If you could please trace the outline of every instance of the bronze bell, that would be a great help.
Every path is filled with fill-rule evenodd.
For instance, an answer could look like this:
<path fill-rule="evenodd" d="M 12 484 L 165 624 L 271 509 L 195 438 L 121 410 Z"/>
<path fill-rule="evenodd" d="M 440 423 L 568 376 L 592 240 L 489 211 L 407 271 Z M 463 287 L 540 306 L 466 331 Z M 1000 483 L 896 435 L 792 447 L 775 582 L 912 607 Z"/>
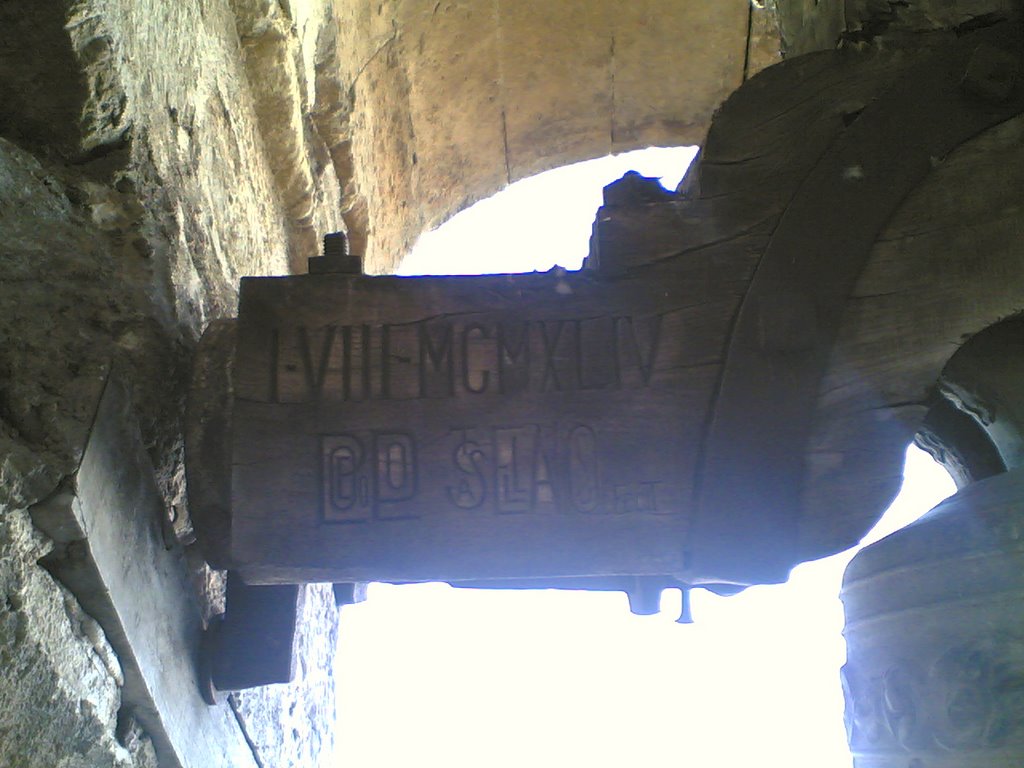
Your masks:
<path fill-rule="evenodd" d="M 853 559 L 845 574 L 842 598 L 845 607 L 848 662 L 842 671 L 848 736 L 857 768 L 949 768 L 1020 765 L 1024 749 L 1024 615 L 1019 608 L 1024 597 L 1024 544 L 1021 537 L 1024 508 L 1024 470 L 1014 470 L 968 486 L 910 526 L 866 548 Z"/>

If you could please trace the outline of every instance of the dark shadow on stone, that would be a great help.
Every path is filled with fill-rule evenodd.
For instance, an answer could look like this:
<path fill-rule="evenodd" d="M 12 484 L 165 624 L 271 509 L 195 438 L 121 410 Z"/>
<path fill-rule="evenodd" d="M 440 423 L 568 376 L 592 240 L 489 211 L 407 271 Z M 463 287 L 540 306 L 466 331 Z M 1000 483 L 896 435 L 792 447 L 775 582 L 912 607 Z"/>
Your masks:
<path fill-rule="evenodd" d="M 63 2 L 44 0 L 38 3 L 0 2 L 0 135 L 29 150 L 46 154 L 55 151 L 65 157 L 76 156 L 80 152 L 81 116 L 88 92 L 85 76 L 77 62 L 67 30 L 67 8 Z"/>

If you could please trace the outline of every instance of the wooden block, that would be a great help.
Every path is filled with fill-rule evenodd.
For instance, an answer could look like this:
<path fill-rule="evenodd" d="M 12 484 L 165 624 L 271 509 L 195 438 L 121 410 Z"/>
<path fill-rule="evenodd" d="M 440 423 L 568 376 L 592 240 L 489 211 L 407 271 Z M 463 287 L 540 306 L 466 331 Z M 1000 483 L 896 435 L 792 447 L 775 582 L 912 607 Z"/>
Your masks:
<path fill-rule="evenodd" d="M 235 375 L 232 496 L 232 559 L 250 582 L 462 579 L 680 573 L 700 438 L 730 318 L 740 295 L 736 284 L 712 279 L 714 254 L 696 254 L 690 261 L 646 268 L 612 280 L 593 273 L 431 278 L 329 276 L 245 279 L 242 287 Z"/>

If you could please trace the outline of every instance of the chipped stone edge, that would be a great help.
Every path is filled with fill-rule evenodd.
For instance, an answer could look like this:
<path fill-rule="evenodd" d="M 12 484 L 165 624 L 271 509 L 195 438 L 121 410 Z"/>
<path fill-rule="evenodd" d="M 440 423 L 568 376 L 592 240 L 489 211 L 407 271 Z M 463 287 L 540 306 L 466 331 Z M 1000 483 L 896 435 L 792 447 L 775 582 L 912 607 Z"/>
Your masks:
<path fill-rule="evenodd" d="M 69 589 L 105 632 L 124 669 L 122 707 L 134 714 L 154 743 L 161 766 L 172 768 L 208 768 L 212 766 L 258 768 L 259 762 L 229 705 L 207 706 L 199 694 L 198 651 L 202 630 L 201 616 L 180 547 L 167 548 L 159 522 L 165 513 L 152 468 L 131 413 L 129 388 L 116 369 L 107 380 L 79 469 L 73 479 L 31 511 L 34 523 L 57 542 L 57 553 L 47 558 L 47 568 Z"/>

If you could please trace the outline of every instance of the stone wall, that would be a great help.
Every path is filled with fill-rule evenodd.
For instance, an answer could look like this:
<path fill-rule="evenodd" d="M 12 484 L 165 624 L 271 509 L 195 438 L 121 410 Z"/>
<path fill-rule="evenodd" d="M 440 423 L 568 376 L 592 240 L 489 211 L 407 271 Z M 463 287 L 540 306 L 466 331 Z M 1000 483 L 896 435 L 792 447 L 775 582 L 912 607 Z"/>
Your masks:
<path fill-rule="evenodd" d="M 303 271 L 324 232 L 348 229 L 372 272 L 392 268 L 421 231 L 517 179 L 562 164 L 641 146 L 699 143 L 718 104 L 742 81 L 780 56 L 774 10 L 741 0 L 727 2 L 486 0 L 438 2 L 335 0 L 55 0 L 0 5 L 0 660 L 0 766 L 129 766 L 189 764 L 129 690 L 125 638 L 82 608 L 85 592 L 104 585 L 80 583 L 52 563 L 76 551 L 42 534 L 31 522 L 77 497 L 76 480 L 112 370 L 130 386 L 130 413 L 152 470 L 162 512 L 140 528 L 161 530 L 197 586 L 191 628 L 218 609 L 220 581 L 192 547 L 182 468 L 182 417 L 192 349 L 210 320 L 233 315 L 239 277 Z M 262 766 L 313 765 L 330 754 L 335 705 L 329 676 L 336 626 L 328 589 L 314 587 L 306 595 L 299 680 L 295 685 L 235 696 L 222 709 Z M 191 659 L 198 635 L 183 639 L 182 656 Z"/>
<path fill-rule="evenodd" d="M 358 248 L 365 243 L 369 268 L 376 272 L 392 268 L 420 234 L 461 209 L 519 179 L 564 164 L 651 145 L 668 146 L 701 143 L 715 107 L 744 80 L 748 49 L 754 11 L 748 0 L 722 2 L 658 0 L 621 3 L 598 0 L 467 0 L 436 2 L 337 0 L 341 80 L 351 99 L 350 151 L 354 165 L 352 210 L 348 218 Z"/>
<path fill-rule="evenodd" d="M 197 763 L 168 749 L 166 735 L 146 734 L 134 714 L 143 706 L 123 689 L 126 660 L 113 652 L 107 628 L 85 613 L 76 597 L 97 584 L 60 583 L 38 562 L 54 556 L 55 544 L 31 525 L 30 512 L 71 493 L 105 383 L 114 368 L 131 384 L 133 420 L 138 423 L 162 501 L 169 546 L 183 547 L 202 601 L 189 627 L 216 608 L 218 580 L 193 553 L 183 488 L 181 424 L 191 348 L 209 319 L 232 314 L 241 275 L 287 273 L 315 250 L 320 233 L 340 229 L 341 192 L 328 146 L 316 129 L 317 88 L 332 80 L 318 70 L 334 36 L 329 2 L 249 3 L 220 0 L 84 0 L 66 3 L 4 4 L 0 11 L 0 656 L 0 766 L 141 766 Z M 333 688 L 321 672 L 332 663 L 336 614 L 329 606 L 329 588 L 310 591 L 309 670 L 294 686 L 267 690 L 255 703 L 239 697 L 225 710 L 243 745 L 247 736 L 261 765 L 315 765 L 330 755 L 334 716 Z M 309 726 L 270 738 L 261 734 L 268 712 L 304 711 Z M 182 638 L 181 655 L 191 660 L 198 633 Z"/>

